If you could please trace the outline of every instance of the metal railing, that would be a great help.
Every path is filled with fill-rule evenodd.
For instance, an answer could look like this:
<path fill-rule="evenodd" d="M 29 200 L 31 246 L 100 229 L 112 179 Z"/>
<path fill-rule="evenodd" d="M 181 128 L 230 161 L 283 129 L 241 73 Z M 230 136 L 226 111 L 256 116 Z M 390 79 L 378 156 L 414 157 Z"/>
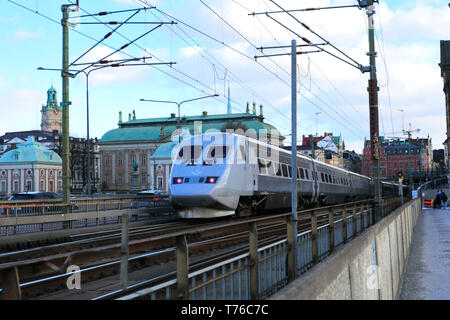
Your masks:
<path fill-rule="evenodd" d="M 32 232 L 38 232 L 94 226 L 104 224 L 121 223 L 121 215 L 126 212 L 130 214 L 130 218 L 136 221 L 146 219 L 159 211 L 166 211 L 171 209 L 168 198 L 158 198 L 157 200 L 152 196 L 125 196 L 96 198 L 72 198 L 70 204 L 63 204 L 61 199 L 41 200 L 0 201 L 0 238 L 6 236 L 21 234 Z"/>
<path fill-rule="evenodd" d="M 176 264 L 176 271 L 127 286 L 125 279 L 123 288 L 97 298 L 106 299 L 116 298 L 125 300 L 140 299 L 265 299 L 284 286 L 291 280 L 288 276 L 293 272 L 296 278 L 327 257 L 335 250 L 375 223 L 373 200 L 368 200 L 321 208 L 299 211 L 298 220 L 298 232 L 296 236 L 296 246 L 289 246 L 285 235 L 269 235 L 263 232 L 263 227 L 275 221 L 280 222 L 289 230 L 288 226 L 291 220 L 291 213 L 233 221 L 222 224 L 202 226 L 169 234 L 158 235 L 149 239 L 130 241 L 127 252 L 110 248 L 122 258 L 113 263 L 124 266 L 124 270 L 128 270 L 127 264 L 135 259 L 139 259 L 142 254 L 151 255 L 159 243 L 175 243 L 175 247 L 168 247 L 164 250 L 175 250 Z M 248 243 L 242 242 L 231 253 L 228 248 L 226 255 L 209 258 L 199 263 L 190 262 L 188 247 L 193 252 L 200 242 L 195 241 L 200 237 L 211 239 L 234 228 L 236 230 L 248 230 Z M 40 263 L 45 263 L 46 259 L 35 259 L 31 261 L 10 263 L 0 265 L 0 296 L 20 298 L 22 288 L 26 287 L 26 273 Z M 293 255 L 293 247 L 297 248 L 295 254 L 296 259 L 295 270 L 290 270 L 290 264 L 287 263 L 289 255 Z M 400 199 L 389 199 L 384 202 L 386 208 L 400 206 Z M 72 259 L 72 263 L 82 266 L 81 256 L 78 262 Z M 71 274 L 60 274 L 59 277 L 67 277 Z M 25 283 L 21 284 L 21 275 L 25 275 L 23 279 Z M 88 258 L 93 255 L 86 251 Z M 101 252 L 95 251 L 98 257 Z"/>
<path fill-rule="evenodd" d="M 248 224 L 249 238 L 249 244 L 246 252 L 202 268 L 189 272 L 187 255 L 189 234 L 177 235 L 177 274 L 160 281 L 153 279 L 145 288 L 121 290 L 107 297 L 117 297 L 121 300 L 142 299 L 220 299 L 263 299 L 270 296 L 288 283 L 288 254 L 292 254 L 285 238 L 258 247 L 258 224 L 274 219 L 284 220 L 288 226 L 291 214 L 282 214 L 276 217 L 266 218 L 256 218 L 243 223 Z M 296 238 L 296 268 L 295 273 L 297 277 L 327 257 L 337 248 L 354 238 L 375 222 L 373 200 L 368 200 L 316 209 L 300 211 L 298 215 L 301 229 Z M 401 199 L 385 199 L 383 208 L 384 215 L 401 205 Z"/>

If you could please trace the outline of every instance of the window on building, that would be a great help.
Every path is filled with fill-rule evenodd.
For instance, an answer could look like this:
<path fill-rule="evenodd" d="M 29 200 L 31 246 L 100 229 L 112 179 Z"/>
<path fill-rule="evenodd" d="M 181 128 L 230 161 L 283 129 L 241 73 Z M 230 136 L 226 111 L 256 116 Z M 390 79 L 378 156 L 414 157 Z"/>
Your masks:
<path fill-rule="evenodd" d="M 157 176 L 157 187 L 158 189 L 162 189 L 163 187 L 163 176 Z"/>
<path fill-rule="evenodd" d="M 13 186 L 13 192 L 17 193 L 18 191 L 19 193 L 19 181 L 15 180 Z"/>
<path fill-rule="evenodd" d="M 122 153 L 119 153 L 118 156 L 118 166 L 122 166 L 123 164 Z"/>
<path fill-rule="evenodd" d="M 144 165 L 146 164 L 146 154 L 144 153 L 142 153 L 141 158 L 141 165 L 145 166 Z"/>
<path fill-rule="evenodd" d="M 40 180 L 40 191 L 44 191 L 44 180 Z"/>
<path fill-rule="evenodd" d="M 2 193 L 6 193 L 6 181 L 2 180 L 1 183 L 1 189 L 0 189 Z"/>
<path fill-rule="evenodd" d="M 143 184 L 147 183 L 146 179 L 147 181 L 147 173 L 142 173 L 141 176 L 141 181 Z"/>
<path fill-rule="evenodd" d="M 26 191 L 33 191 L 32 186 L 32 182 L 31 180 L 27 180 L 26 185 Z"/>
<path fill-rule="evenodd" d="M 123 176 L 120 172 L 118 175 L 118 182 L 120 186 L 123 182 Z"/>

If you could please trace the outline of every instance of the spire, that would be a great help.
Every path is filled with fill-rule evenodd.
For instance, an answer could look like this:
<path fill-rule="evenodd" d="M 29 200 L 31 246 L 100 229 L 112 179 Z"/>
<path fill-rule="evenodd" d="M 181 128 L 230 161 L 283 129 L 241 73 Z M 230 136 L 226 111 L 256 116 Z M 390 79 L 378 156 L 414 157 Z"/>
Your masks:
<path fill-rule="evenodd" d="M 122 111 L 119 111 L 119 122 L 117 123 L 122 124 Z"/>
<path fill-rule="evenodd" d="M 253 115 L 256 115 L 256 102 L 253 102 L 253 111 L 252 109 Z"/>
<path fill-rule="evenodd" d="M 249 113 L 249 102 L 247 102 L 246 109 L 246 113 Z"/>
<path fill-rule="evenodd" d="M 53 86 L 53 85 L 48 89 L 47 94 L 47 103 L 46 107 L 50 109 L 53 107 L 58 106 L 57 96 L 57 92 Z"/>

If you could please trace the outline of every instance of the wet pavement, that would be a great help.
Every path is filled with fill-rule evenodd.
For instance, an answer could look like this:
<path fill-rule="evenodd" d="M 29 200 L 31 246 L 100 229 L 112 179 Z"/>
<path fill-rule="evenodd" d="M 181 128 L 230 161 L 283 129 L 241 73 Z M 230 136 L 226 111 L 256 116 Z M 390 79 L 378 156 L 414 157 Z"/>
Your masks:
<path fill-rule="evenodd" d="M 405 272 L 399 297 L 402 300 L 450 300 L 450 207 L 446 210 L 430 209 L 423 211 L 418 220 L 415 229 Z"/>

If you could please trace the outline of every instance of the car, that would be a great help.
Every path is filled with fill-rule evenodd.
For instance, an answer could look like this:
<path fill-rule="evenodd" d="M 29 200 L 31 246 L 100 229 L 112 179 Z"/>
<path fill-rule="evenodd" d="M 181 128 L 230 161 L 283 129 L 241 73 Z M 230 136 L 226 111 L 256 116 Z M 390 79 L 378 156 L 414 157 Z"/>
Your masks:
<path fill-rule="evenodd" d="M 17 193 L 12 195 L 8 200 L 28 200 L 47 199 L 62 199 L 62 195 L 52 192 L 24 192 L 22 193 Z"/>
<path fill-rule="evenodd" d="M 16 201 L 31 200 L 53 200 L 52 203 L 55 200 L 62 199 L 62 195 L 52 192 L 23 192 L 21 193 L 16 193 L 10 196 L 8 200 L 12 202 Z M 42 206 L 38 206 L 36 207 L 18 207 L 10 208 L 10 214 L 34 214 L 42 212 Z M 58 212 L 61 210 L 61 206 L 46 206 L 44 211 L 51 212 Z"/>
<path fill-rule="evenodd" d="M 156 190 L 152 189 L 150 190 L 144 190 L 137 193 L 137 195 L 162 195 L 163 193 L 164 192 L 160 190 Z"/>

